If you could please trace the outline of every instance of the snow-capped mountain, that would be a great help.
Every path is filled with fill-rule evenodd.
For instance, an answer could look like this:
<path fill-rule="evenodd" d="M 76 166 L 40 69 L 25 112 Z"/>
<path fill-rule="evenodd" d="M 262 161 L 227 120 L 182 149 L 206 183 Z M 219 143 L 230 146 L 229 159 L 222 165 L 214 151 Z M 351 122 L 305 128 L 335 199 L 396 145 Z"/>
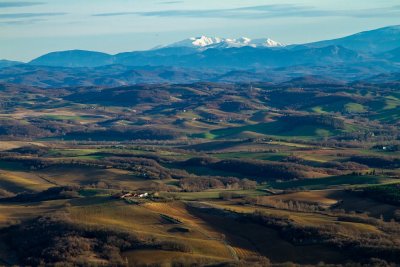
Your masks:
<path fill-rule="evenodd" d="M 273 47 L 282 47 L 286 46 L 285 44 L 278 42 L 269 38 L 265 39 L 267 40 L 263 39 L 257 39 L 252 42 L 258 46 Z"/>
<path fill-rule="evenodd" d="M 187 47 L 204 49 L 213 48 L 229 48 L 250 46 L 251 47 L 284 47 L 285 45 L 281 43 L 275 41 L 269 38 L 265 39 L 257 39 L 253 40 L 249 38 L 245 37 L 241 37 L 236 39 L 230 38 L 209 37 L 205 36 L 201 36 L 199 37 L 195 37 L 189 38 L 163 47 Z"/>

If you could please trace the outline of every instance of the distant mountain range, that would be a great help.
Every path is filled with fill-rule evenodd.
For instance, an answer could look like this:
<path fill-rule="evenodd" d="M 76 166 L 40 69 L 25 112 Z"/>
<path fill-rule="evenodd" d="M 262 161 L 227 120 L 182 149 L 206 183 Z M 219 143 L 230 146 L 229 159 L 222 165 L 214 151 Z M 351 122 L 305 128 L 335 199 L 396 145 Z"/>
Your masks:
<path fill-rule="evenodd" d="M 332 45 L 341 46 L 356 51 L 371 54 L 378 54 L 382 53 L 386 51 L 392 50 L 400 47 L 400 25 L 396 25 L 398 26 L 393 26 L 382 28 L 375 30 L 362 32 L 342 38 L 317 42 L 304 45 L 310 47 L 323 47 Z"/>
<path fill-rule="evenodd" d="M 375 30 L 363 32 L 342 38 L 305 44 L 293 45 L 285 45 L 270 39 L 260 39 L 252 40 L 244 37 L 236 39 L 211 37 L 202 36 L 197 38 L 191 38 L 165 46 L 145 51 L 127 52 L 114 55 L 99 52 L 79 50 L 53 52 L 37 58 L 26 64 L 20 62 L 0 61 L 0 82 L 15 83 L 48 87 L 86 85 L 112 86 L 139 83 L 213 81 L 235 82 L 258 81 L 272 81 L 288 79 L 304 76 L 315 75 L 350 81 L 364 79 L 382 74 L 400 73 L 400 26 L 392 26 Z"/>
<path fill-rule="evenodd" d="M 17 65 L 24 64 L 23 62 L 14 61 L 6 60 L 0 60 L 0 69 L 3 68 L 9 67 Z"/>
<path fill-rule="evenodd" d="M 244 37 L 236 39 L 201 36 L 197 38 L 192 38 L 154 49 L 146 51 L 127 52 L 114 55 L 98 52 L 78 50 L 55 52 L 44 55 L 29 62 L 30 65 L 66 67 L 95 67 L 115 64 L 129 66 L 166 66 L 202 68 L 225 68 L 234 69 L 282 67 L 307 64 L 316 65 L 322 65 L 349 62 L 364 62 L 368 64 L 375 62 L 398 63 L 400 55 L 400 26 L 393 26 L 360 33 L 343 38 L 299 45 L 291 45 L 287 46 L 270 39 L 261 39 L 253 40 Z"/>

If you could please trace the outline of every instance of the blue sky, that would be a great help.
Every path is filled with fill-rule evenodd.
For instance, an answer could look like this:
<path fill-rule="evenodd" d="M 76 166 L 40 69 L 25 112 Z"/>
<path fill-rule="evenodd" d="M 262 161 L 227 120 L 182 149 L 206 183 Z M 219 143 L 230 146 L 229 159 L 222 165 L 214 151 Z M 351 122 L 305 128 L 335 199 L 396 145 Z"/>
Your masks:
<path fill-rule="evenodd" d="M 335 38 L 366 30 L 392 25 L 400 25 L 400 4 L 399 0 L 287 0 L 112 0 L 27 0 L 23 1 L 9 0 L 0 0 L 0 58 L 27 61 L 47 52 L 72 49 L 81 49 L 101 51 L 111 53 L 148 49 L 158 45 L 170 43 L 193 36 L 205 35 L 227 37 L 271 38 L 277 41 L 289 44 L 309 42 L 318 40 Z"/>

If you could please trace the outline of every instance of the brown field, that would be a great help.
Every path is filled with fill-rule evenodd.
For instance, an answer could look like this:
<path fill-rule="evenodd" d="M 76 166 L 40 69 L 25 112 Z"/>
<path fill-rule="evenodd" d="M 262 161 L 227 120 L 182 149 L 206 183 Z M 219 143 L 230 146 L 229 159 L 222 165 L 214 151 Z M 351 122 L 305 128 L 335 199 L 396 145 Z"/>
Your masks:
<path fill-rule="evenodd" d="M 337 191 L 333 190 L 315 190 L 313 191 L 305 191 L 285 194 L 281 194 L 272 196 L 267 196 L 263 197 L 263 198 L 286 201 L 296 201 L 313 204 L 317 204 L 322 205 L 326 207 L 330 207 L 338 202 L 339 201 L 331 196 Z"/>
<path fill-rule="evenodd" d="M 14 224 L 23 220 L 36 217 L 39 215 L 50 214 L 64 208 L 67 201 L 65 200 L 58 200 L 54 201 L 47 201 L 38 203 L 24 204 L 20 204 L 18 203 L 14 204 L 0 203 L 0 226 L 5 226 L 9 225 Z"/>
<path fill-rule="evenodd" d="M 393 205 L 376 201 L 375 200 L 363 197 L 350 192 L 332 192 L 331 197 L 334 198 L 343 200 L 337 207 L 347 211 L 351 211 L 360 212 L 366 213 L 376 218 L 380 218 L 381 214 L 386 220 L 390 220 L 391 217 L 392 219 L 395 212 L 400 207 Z"/>
<path fill-rule="evenodd" d="M 184 212 L 182 203 L 175 203 L 177 208 L 171 209 L 167 206 L 161 205 L 164 203 L 149 203 L 142 206 L 131 205 L 115 202 L 109 202 L 108 204 L 96 205 L 98 204 L 78 207 L 72 207 L 68 209 L 71 217 L 76 223 L 80 223 L 98 225 L 107 225 L 110 227 L 131 231 L 137 234 L 148 236 L 153 236 L 158 238 L 167 240 L 171 238 L 189 245 L 193 248 L 193 252 L 204 256 L 216 258 L 232 259 L 232 255 L 227 245 L 223 242 L 219 233 L 210 231 L 210 227 L 200 219 Z M 172 224 L 162 219 L 162 213 L 183 222 L 180 225 Z M 190 230 L 188 233 L 173 233 L 168 230 L 177 226 L 184 227 Z"/>
<path fill-rule="evenodd" d="M 307 262 L 309 263 L 313 261 L 313 254 L 316 250 L 322 258 L 330 262 L 340 261 L 345 256 L 324 246 L 310 245 L 296 246 L 282 239 L 276 231 L 253 223 L 242 223 L 222 217 L 209 215 L 205 214 L 201 214 L 201 217 L 211 224 L 215 229 L 225 234 L 228 241 L 233 246 L 239 257 L 247 258 L 259 253 L 269 258 L 274 262 L 286 262 L 290 261 L 299 262 Z M 251 253 L 248 252 L 250 249 Z"/>
<path fill-rule="evenodd" d="M 4 151 L 13 149 L 29 145 L 44 146 L 46 146 L 47 145 L 41 142 L 37 142 L 21 141 L 0 141 L 0 151 Z"/>
<path fill-rule="evenodd" d="M 6 171 L 0 170 L 0 182 L 1 188 L 14 193 L 18 193 L 26 191 L 41 191 L 53 186 L 55 184 L 50 183 L 39 175 L 30 172 L 10 171 Z"/>
<path fill-rule="evenodd" d="M 212 257 L 194 253 L 188 253 L 168 251 L 156 250 L 136 250 L 134 251 L 124 252 L 121 256 L 126 257 L 127 263 L 134 265 L 148 265 L 155 264 L 163 266 L 170 266 L 171 263 L 178 260 L 181 262 L 192 263 L 205 264 L 209 264 L 223 262 L 228 260 L 222 257 Z"/>
<path fill-rule="evenodd" d="M 361 223 L 345 222 L 337 221 L 337 217 L 331 215 L 327 215 L 322 213 L 298 212 L 294 211 L 282 210 L 271 208 L 255 206 L 238 206 L 232 203 L 226 202 L 215 202 L 211 204 L 216 207 L 236 212 L 243 213 L 252 213 L 256 211 L 262 211 L 268 214 L 275 214 L 281 216 L 286 216 L 290 219 L 300 224 L 305 226 L 310 225 L 310 226 L 331 225 L 339 225 L 343 226 L 343 230 L 344 232 L 348 230 L 368 233 L 369 232 L 380 232 L 377 227 L 367 224 Z"/>
<path fill-rule="evenodd" d="M 90 167 L 77 167 L 59 166 L 56 166 L 37 171 L 38 175 L 41 175 L 54 182 L 61 185 L 87 185 L 96 184 L 99 182 L 106 182 L 116 188 L 125 188 L 130 190 L 134 190 L 143 187 L 147 186 L 149 184 L 148 180 L 141 179 L 134 176 L 128 171 L 116 169 L 101 169 Z"/>

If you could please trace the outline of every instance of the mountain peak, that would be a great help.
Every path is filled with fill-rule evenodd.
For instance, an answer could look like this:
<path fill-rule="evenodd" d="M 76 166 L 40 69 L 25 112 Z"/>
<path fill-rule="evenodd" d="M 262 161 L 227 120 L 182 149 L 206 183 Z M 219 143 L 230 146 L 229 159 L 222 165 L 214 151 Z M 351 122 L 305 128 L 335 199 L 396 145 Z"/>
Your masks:
<path fill-rule="evenodd" d="M 224 40 L 218 37 L 209 37 L 202 35 L 204 36 L 198 37 L 193 37 L 188 39 L 193 42 L 190 43 L 194 46 L 201 47 L 209 46 L 210 45 L 217 44 L 223 41 Z"/>
<path fill-rule="evenodd" d="M 247 37 L 233 38 L 208 37 L 203 35 L 199 37 L 193 37 L 168 45 L 164 47 L 187 47 L 208 49 L 209 48 L 228 48 L 249 46 L 252 47 L 284 47 L 285 45 L 269 38 L 265 39 L 259 39 L 253 40 Z"/>

